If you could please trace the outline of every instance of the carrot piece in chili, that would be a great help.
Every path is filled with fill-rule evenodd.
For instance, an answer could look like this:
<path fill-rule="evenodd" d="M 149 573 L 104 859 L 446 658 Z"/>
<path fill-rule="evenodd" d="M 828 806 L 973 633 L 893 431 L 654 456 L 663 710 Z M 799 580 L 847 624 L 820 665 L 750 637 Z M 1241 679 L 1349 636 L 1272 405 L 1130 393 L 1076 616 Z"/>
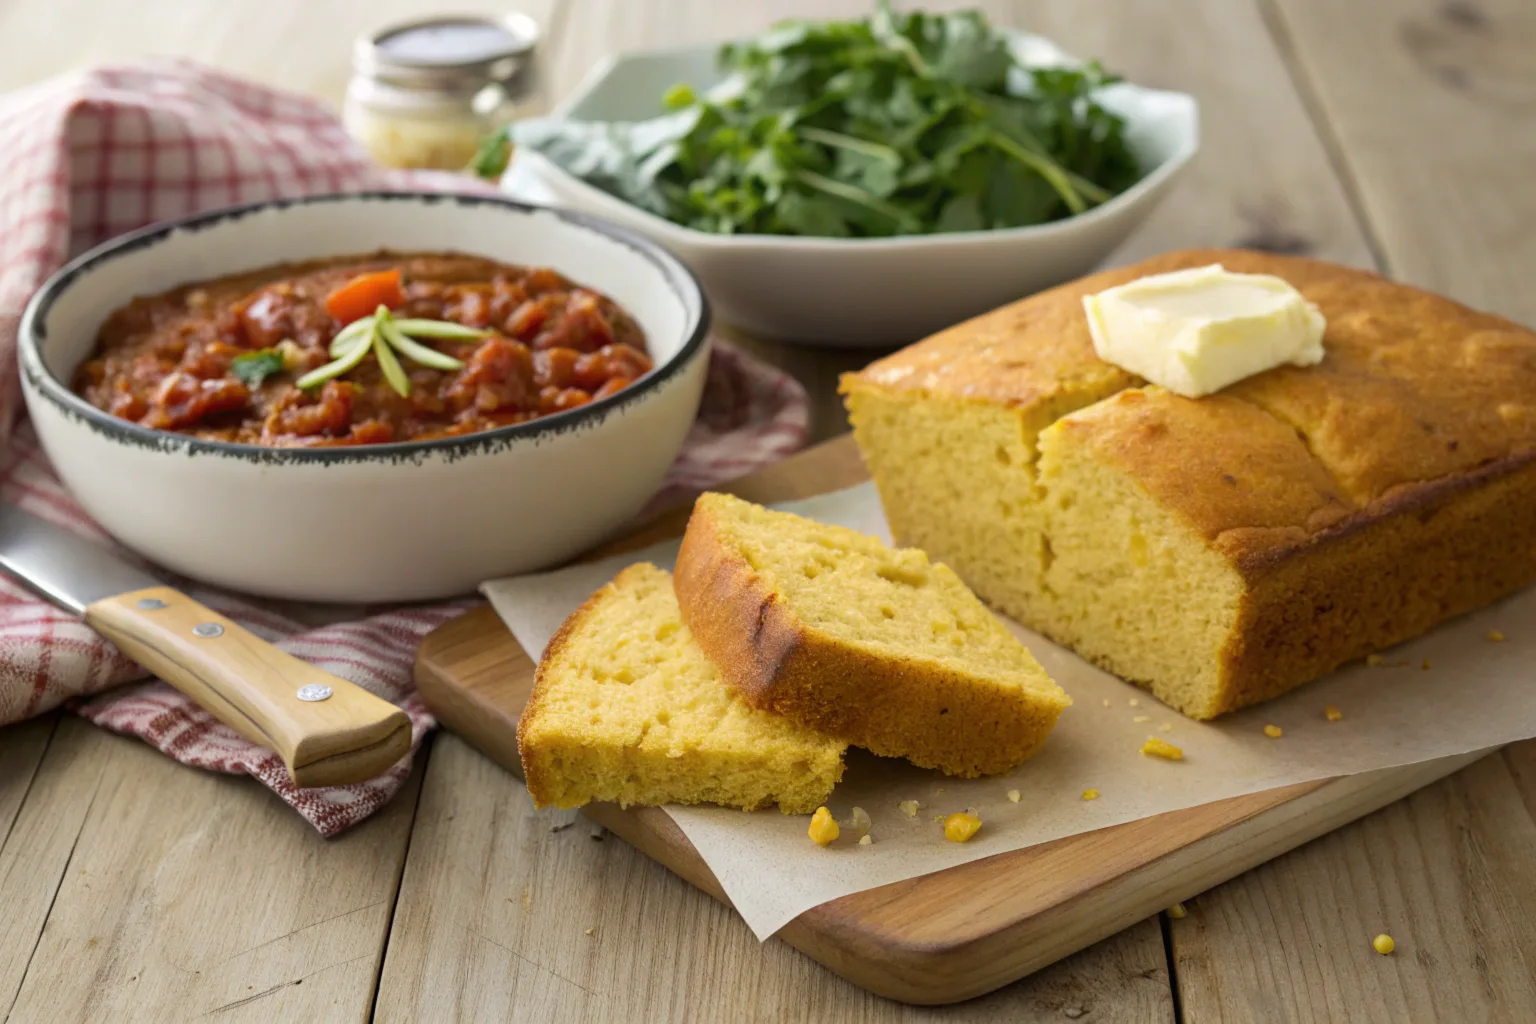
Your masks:
<path fill-rule="evenodd" d="M 372 314 L 381 305 L 395 310 L 405 304 L 400 269 L 394 269 L 365 274 L 352 278 L 331 292 L 326 299 L 325 307 L 328 314 L 344 325 Z"/>

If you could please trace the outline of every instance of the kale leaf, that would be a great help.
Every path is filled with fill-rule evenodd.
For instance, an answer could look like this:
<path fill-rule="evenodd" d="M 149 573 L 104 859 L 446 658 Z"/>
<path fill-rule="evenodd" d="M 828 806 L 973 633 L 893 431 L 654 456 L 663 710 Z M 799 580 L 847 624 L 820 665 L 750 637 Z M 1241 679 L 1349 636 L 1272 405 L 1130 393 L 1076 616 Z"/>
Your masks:
<path fill-rule="evenodd" d="M 510 137 L 599 188 L 676 223 L 707 232 L 876 237 L 1017 227 L 1061 219 L 1100 204 L 1138 181 L 1142 172 L 1125 138 L 1125 122 L 1095 100 L 1097 90 L 1117 80 L 1092 63 L 1079 67 L 1025 68 L 1016 61 L 1006 35 L 993 29 L 979 13 L 896 13 L 882 0 L 871 17 L 853 21 L 788 21 L 751 40 L 722 47 L 720 58 L 728 79 L 704 96 L 681 84 L 662 97 L 667 113 L 647 121 L 614 125 L 538 119 L 513 126 Z M 504 154 L 506 146 L 491 140 L 484 152 Z"/>

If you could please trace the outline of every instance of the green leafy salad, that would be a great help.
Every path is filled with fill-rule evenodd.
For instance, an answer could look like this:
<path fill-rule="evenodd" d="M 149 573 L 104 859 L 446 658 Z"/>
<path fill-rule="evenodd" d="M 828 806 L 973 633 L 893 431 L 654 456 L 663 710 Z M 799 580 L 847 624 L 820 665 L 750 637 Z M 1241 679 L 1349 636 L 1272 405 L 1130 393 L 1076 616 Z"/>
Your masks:
<path fill-rule="evenodd" d="M 634 123 L 592 123 L 550 119 L 521 122 L 487 143 L 471 169 L 490 178 L 502 173 L 513 145 L 537 151 L 576 177 L 675 223 L 706 232 L 865 238 L 1020 227 L 1072 216 L 1104 202 L 1137 182 L 1142 172 L 1126 141 L 1124 120 L 1097 103 L 1094 91 L 1116 80 L 1094 62 L 1080 67 L 1026 68 L 1015 59 L 1008 36 L 992 28 L 979 12 L 897 14 L 883 1 L 870 18 L 854 21 L 784 23 L 751 40 L 724 46 L 719 57 L 727 78 L 704 96 L 678 84 L 662 98 L 666 114 Z"/>

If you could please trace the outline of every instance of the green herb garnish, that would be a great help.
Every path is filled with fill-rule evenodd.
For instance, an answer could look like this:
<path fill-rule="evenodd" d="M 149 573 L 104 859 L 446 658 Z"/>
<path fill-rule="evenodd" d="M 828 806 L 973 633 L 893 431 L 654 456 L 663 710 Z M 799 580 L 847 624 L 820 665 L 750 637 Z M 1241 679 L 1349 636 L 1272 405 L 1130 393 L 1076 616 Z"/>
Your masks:
<path fill-rule="evenodd" d="M 270 376 L 283 371 L 285 364 L 283 354 L 273 347 L 243 354 L 234 358 L 230 366 L 230 372 L 252 390 L 256 389 Z"/>
<path fill-rule="evenodd" d="M 509 137 L 596 186 L 679 224 L 707 232 L 872 237 L 1019 227 L 1071 216 L 1104 202 L 1138 181 L 1142 172 L 1126 141 L 1124 121 L 1096 102 L 1096 90 L 1117 80 L 1094 63 L 1075 68 L 1025 68 L 1015 59 L 1007 36 L 993 29 L 979 12 L 898 14 L 883 0 L 871 17 L 856 21 L 786 22 L 749 41 L 723 47 L 720 61 L 730 77 L 706 96 L 677 85 L 661 98 L 669 112 L 646 122 L 608 124 L 539 119 L 514 125 Z"/>
<path fill-rule="evenodd" d="M 351 371 L 372 351 L 386 381 L 401 397 L 410 395 L 410 381 L 396 354 L 428 368 L 451 372 L 465 367 L 462 361 L 421 344 L 412 337 L 454 341 L 470 341 L 485 337 L 489 332 L 446 321 L 409 318 L 396 320 L 387 306 L 379 305 L 374 314 L 353 322 L 341 330 L 328 346 L 333 361 L 306 374 L 295 383 L 301 389 L 311 389 Z"/>

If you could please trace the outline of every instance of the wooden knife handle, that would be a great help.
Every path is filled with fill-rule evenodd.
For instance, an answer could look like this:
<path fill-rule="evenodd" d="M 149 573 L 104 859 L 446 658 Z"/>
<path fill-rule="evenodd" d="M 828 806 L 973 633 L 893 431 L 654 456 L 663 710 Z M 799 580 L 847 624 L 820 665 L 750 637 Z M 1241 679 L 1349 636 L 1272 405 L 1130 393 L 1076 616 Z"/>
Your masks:
<path fill-rule="evenodd" d="M 171 587 L 156 587 L 105 598 L 87 607 L 84 620 L 130 656 L 252 742 L 273 749 L 283 760 L 295 784 L 302 787 L 335 785 L 362 781 L 382 773 L 410 752 L 412 726 L 402 710 L 360 688 L 286 653 Z M 331 691 L 325 699 L 305 700 L 298 695 L 305 687 L 311 697 Z"/>

